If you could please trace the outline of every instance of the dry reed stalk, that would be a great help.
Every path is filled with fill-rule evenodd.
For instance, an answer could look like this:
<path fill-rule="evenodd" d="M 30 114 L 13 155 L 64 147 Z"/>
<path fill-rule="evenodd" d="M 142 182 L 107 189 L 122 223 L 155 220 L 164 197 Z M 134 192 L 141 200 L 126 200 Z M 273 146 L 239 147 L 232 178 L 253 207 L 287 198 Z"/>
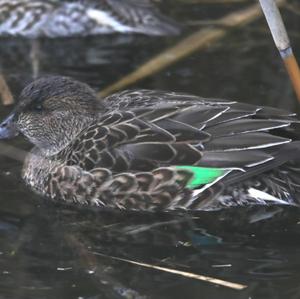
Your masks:
<path fill-rule="evenodd" d="M 198 50 L 202 49 L 224 37 L 229 32 L 228 28 L 236 28 L 234 27 L 245 25 L 253 21 L 262 15 L 262 11 L 258 3 L 247 8 L 227 15 L 219 20 L 217 24 L 221 26 L 217 28 L 208 28 L 202 29 L 181 40 L 178 44 L 164 51 L 151 59 L 136 70 L 104 89 L 97 94 L 101 97 L 104 97 L 112 93 L 122 89 L 136 82 L 162 70 Z M 276 4 L 282 5 L 287 1 L 285 0 L 278 0 Z"/>
<path fill-rule="evenodd" d="M 3 75 L 1 73 L 0 76 L 0 94 L 2 101 L 3 105 L 7 106 L 8 105 L 12 105 L 14 102 L 14 100 L 11 92 L 9 88 Z"/>
<path fill-rule="evenodd" d="M 298 100 L 300 103 L 300 72 L 298 64 L 294 55 L 286 29 L 279 10 L 274 0 L 259 0 L 265 16 L 272 35 L 273 39 L 278 50 L 284 63 L 290 78 L 293 87 Z"/>
<path fill-rule="evenodd" d="M 300 72 L 298 64 L 296 59 L 293 53 L 284 59 L 283 60 L 285 66 L 288 73 L 294 89 L 296 95 L 299 102 L 300 102 Z"/>

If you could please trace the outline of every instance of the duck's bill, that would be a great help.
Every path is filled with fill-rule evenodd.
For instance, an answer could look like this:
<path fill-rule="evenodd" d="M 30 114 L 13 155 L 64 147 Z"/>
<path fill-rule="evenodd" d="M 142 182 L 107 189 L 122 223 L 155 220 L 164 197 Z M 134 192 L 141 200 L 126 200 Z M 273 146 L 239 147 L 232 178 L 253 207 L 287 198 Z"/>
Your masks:
<path fill-rule="evenodd" d="M 9 139 L 17 136 L 18 134 L 18 132 L 16 124 L 14 120 L 14 114 L 10 114 L 0 125 L 0 139 Z"/>

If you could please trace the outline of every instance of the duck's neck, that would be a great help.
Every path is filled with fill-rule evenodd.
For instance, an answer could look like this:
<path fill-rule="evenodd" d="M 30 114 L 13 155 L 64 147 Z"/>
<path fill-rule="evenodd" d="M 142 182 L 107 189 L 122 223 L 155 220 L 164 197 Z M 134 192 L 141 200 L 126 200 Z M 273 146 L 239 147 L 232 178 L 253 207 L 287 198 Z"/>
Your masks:
<path fill-rule="evenodd" d="M 97 115 L 94 116 L 78 118 L 78 121 L 72 121 L 69 125 L 67 130 L 57 130 L 60 134 L 56 136 L 51 136 L 51 138 L 46 138 L 46 135 L 42 143 L 34 142 L 36 145 L 27 156 L 24 163 L 22 176 L 26 183 L 33 189 L 39 193 L 44 194 L 47 187 L 48 178 L 50 173 L 54 171 L 55 168 L 63 165 L 66 161 L 61 160 L 59 153 L 69 146 L 71 142 L 75 140 L 80 133 L 97 119 Z"/>
<path fill-rule="evenodd" d="M 75 140 L 77 136 L 95 120 L 95 117 L 83 117 L 82 119 L 78 118 L 77 122 L 72 121 L 69 125 L 65 122 L 65 125 L 68 125 L 68 127 L 65 131 L 63 128 L 59 128 L 56 130 L 60 133 L 55 136 L 51 136 L 54 138 L 47 138 L 39 144 L 35 143 L 39 149 L 42 155 L 46 157 L 50 157 L 57 154 L 65 148 L 73 141 Z"/>
<path fill-rule="evenodd" d="M 44 155 L 38 147 L 34 147 L 26 157 L 24 163 L 22 172 L 22 176 L 27 185 L 28 185 L 39 194 L 44 194 L 47 184 L 49 174 L 53 169 L 61 164 L 61 162 L 57 160 L 49 158 Z"/>

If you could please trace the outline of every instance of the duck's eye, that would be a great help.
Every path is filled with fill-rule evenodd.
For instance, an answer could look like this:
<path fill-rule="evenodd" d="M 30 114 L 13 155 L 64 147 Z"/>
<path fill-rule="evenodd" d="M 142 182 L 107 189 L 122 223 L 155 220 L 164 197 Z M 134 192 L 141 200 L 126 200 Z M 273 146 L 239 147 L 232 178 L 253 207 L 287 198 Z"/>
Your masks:
<path fill-rule="evenodd" d="M 33 107 L 35 111 L 39 111 L 43 110 L 43 108 L 42 104 L 37 104 Z"/>

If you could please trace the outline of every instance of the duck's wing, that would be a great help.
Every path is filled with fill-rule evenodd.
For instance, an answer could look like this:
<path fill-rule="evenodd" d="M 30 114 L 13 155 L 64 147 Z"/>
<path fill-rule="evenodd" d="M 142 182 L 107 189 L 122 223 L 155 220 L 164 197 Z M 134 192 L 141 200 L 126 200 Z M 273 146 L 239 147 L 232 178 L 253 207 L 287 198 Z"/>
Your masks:
<path fill-rule="evenodd" d="M 125 111 L 132 110 L 138 108 L 145 108 L 150 107 L 154 109 L 158 109 L 164 105 L 173 105 L 173 106 L 186 104 L 187 106 L 196 105 L 201 105 L 216 106 L 226 104 L 236 104 L 236 101 L 232 101 L 221 99 L 209 99 L 202 97 L 184 93 L 178 92 L 172 92 L 156 90 L 140 89 L 138 90 L 127 90 L 115 93 L 109 96 L 102 100 L 102 103 L 107 107 L 107 111 L 112 112 L 117 110 L 120 111 Z M 249 109 L 253 109 L 253 106 L 245 104 L 242 106 Z"/>
<path fill-rule="evenodd" d="M 283 145 L 291 142 L 290 132 L 292 128 L 290 124 L 298 122 L 292 113 L 272 108 L 256 106 L 222 100 L 212 100 L 184 94 L 158 92 L 154 91 L 127 91 L 107 99 L 105 105 L 110 107 L 108 113 L 104 115 L 100 121 L 85 132 L 81 138 L 92 140 L 99 138 L 107 140 L 106 144 L 101 143 L 102 148 L 98 147 L 96 152 L 102 152 L 103 156 L 96 159 L 112 170 L 119 171 L 147 170 L 162 166 L 177 165 L 196 165 L 204 167 L 229 168 L 250 168 L 266 162 L 272 160 L 274 155 Z M 91 160 L 90 167 L 96 164 Z M 96 147 L 90 142 L 91 148 Z M 81 155 L 82 160 L 85 155 Z M 82 161 L 78 157 L 77 161 Z"/>
<path fill-rule="evenodd" d="M 118 175 L 126 176 L 118 186 L 123 192 L 116 191 L 113 196 L 123 196 L 115 202 L 124 207 L 130 205 L 121 201 L 123 197 L 130 201 L 134 207 L 142 202 L 131 197 L 136 196 L 141 200 L 140 194 L 147 194 L 146 202 L 160 202 L 152 196 L 166 193 L 169 201 L 164 199 L 164 207 L 171 210 L 180 207 L 188 209 L 205 209 L 216 199 L 218 204 L 228 188 L 253 178 L 284 166 L 288 160 L 298 158 L 294 151 L 299 152 L 299 140 L 291 138 L 292 124 L 298 122 L 291 113 L 271 108 L 254 106 L 219 100 L 197 99 L 187 96 L 180 102 L 178 95 L 163 94 L 169 100 L 154 104 L 149 97 L 145 105 L 138 104 L 134 106 L 130 100 L 118 104 L 119 110 L 107 113 L 96 123 L 81 134 L 62 155 L 68 157 L 67 162 L 68 167 L 77 167 L 90 174 L 98 168 L 109 172 L 111 180 L 105 180 L 105 190 L 111 190 L 111 184 Z M 158 175 L 164 183 L 157 189 L 152 187 L 153 173 L 165 169 L 169 175 Z M 139 178 L 142 173 L 146 173 L 146 177 L 149 178 L 146 189 L 141 189 Z M 262 196 L 261 189 L 252 190 L 252 196 Z M 184 176 L 183 183 L 176 185 L 182 175 Z M 223 197 L 223 205 L 226 205 L 228 197 Z M 125 193 L 133 195 L 124 197 Z M 100 189 L 104 192 L 103 185 Z"/>

